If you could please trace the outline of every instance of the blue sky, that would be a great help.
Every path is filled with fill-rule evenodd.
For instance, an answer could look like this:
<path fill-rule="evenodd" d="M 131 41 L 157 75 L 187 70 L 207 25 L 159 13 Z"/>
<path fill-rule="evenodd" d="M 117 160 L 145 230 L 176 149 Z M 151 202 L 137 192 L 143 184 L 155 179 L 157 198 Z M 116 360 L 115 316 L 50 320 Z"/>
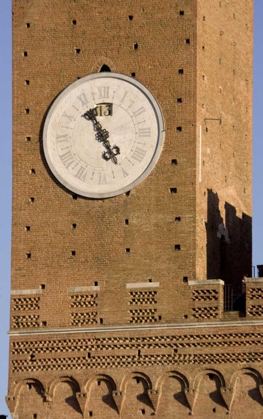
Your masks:
<path fill-rule="evenodd" d="M 7 332 L 9 328 L 10 263 L 11 231 L 11 110 L 11 0 L 0 0 L 0 44 L 1 48 L 0 77 L 0 125 L 1 129 L 0 144 L 0 337 L 1 341 L 0 352 L 0 414 L 10 415 L 6 406 L 4 398 L 7 393 L 8 349 L 8 339 Z M 262 139 L 263 133 L 262 121 L 263 75 L 263 0 L 254 0 L 255 4 L 254 63 L 254 169 L 253 196 L 253 265 L 263 264 L 263 213 L 262 209 L 263 203 L 263 143 Z"/>

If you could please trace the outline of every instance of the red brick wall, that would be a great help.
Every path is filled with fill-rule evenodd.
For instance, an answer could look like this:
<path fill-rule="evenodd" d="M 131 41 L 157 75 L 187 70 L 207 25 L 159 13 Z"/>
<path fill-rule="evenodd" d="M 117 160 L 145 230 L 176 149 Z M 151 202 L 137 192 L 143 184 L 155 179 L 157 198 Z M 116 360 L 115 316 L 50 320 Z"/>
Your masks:
<path fill-rule="evenodd" d="M 64 312 L 68 306 L 67 288 L 77 286 L 93 286 L 96 280 L 100 287 L 100 315 L 106 324 L 123 324 L 127 319 L 126 282 L 162 282 L 158 294 L 158 313 L 166 323 L 181 318 L 183 309 L 177 296 L 184 293 L 183 277 L 195 279 L 195 185 L 196 135 L 195 131 L 196 85 L 196 6 L 190 2 L 178 4 L 174 1 L 161 5 L 156 1 L 124 6 L 122 2 L 74 2 L 50 1 L 26 3 L 14 0 L 14 117 L 13 248 L 12 289 L 37 289 L 41 283 L 45 285 L 45 296 L 42 300 L 42 317 L 49 327 L 68 325 Z M 59 185 L 47 167 L 42 148 L 42 130 L 48 108 L 59 92 L 79 77 L 87 75 L 107 59 L 113 62 L 116 71 L 129 75 L 134 71 L 139 81 L 146 85 L 156 97 L 164 114 L 166 131 L 163 152 L 156 167 L 147 179 L 127 196 L 123 195 L 107 200 L 72 199 L 72 194 Z M 177 187 L 177 194 L 170 194 L 170 187 Z M 170 164 L 174 157 L 178 162 L 177 167 Z M 175 251 L 175 244 L 180 244 L 181 250 Z M 75 54 L 75 48 L 81 48 L 80 54 Z M 177 103 L 177 98 L 182 98 L 184 103 Z M 125 219 L 129 219 L 129 225 L 125 227 Z M 138 51 L 132 47 L 138 42 Z M 131 249 L 129 255 L 125 251 L 126 247 Z M 27 259 L 26 253 L 31 253 L 31 259 Z M 31 231 L 24 231 L 27 224 Z M 73 249 L 77 256 L 70 256 Z M 177 72 L 183 68 L 183 76 Z M 181 222 L 174 221 L 179 215 Z M 178 14 L 182 8 L 185 15 Z M 74 231 L 72 223 L 78 224 Z M 27 57 L 22 56 L 24 51 L 28 53 Z M 30 110 L 29 114 L 24 113 L 26 108 Z M 35 175 L 29 172 L 34 167 Z M 32 141 L 25 141 L 28 135 Z"/>
<path fill-rule="evenodd" d="M 136 418 L 141 415 L 171 418 L 176 413 L 183 418 L 192 411 L 197 418 L 224 417 L 230 408 L 236 418 L 240 413 L 239 400 L 254 391 L 250 409 L 256 414 L 261 402 L 260 386 L 263 382 L 260 374 L 262 333 L 260 325 L 251 332 L 237 312 L 233 316 L 223 313 L 223 285 L 221 281 L 205 282 L 195 281 L 221 278 L 230 283 L 238 283 L 251 267 L 251 132 L 252 40 L 252 1 L 213 2 L 181 0 L 161 2 L 154 0 L 141 2 L 69 0 L 13 0 L 13 214 L 10 372 L 8 404 L 11 412 L 18 414 L 19 419 L 50 417 L 56 419 L 86 417 L 117 417 Z M 48 110 L 56 96 L 79 77 L 98 71 L 106 63 L 111 70 L 135 77 L 153 93 L 160 104 L 165 119 L 165 143 L 159 162 L 146 180 L 126 195 L 103 200 L 76 199 L 55 180 L 45 161 L 42 145 L 43 127 Z M 200 124 L 202 128 L 201 183 L 199 177 Z M 244 394 L 237 384 L 239 375 L 246 390 Z M 218 116 L 222 121 L 204 121 Z M 169 193 L 172 187 L 178 188 L 176 194 Z M 177 165 L 171 165 L 171 159 L 177 159 Z"/>

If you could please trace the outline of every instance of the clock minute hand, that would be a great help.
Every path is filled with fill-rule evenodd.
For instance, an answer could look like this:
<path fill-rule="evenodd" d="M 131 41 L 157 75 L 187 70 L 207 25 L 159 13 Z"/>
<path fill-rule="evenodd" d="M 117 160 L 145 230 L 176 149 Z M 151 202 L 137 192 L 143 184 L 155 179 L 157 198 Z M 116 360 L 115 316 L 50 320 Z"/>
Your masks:
<path fill-rule="evenodd" d="M 97 114 L 96 107 L 88 110 L 84 115 L 87 119 L 92 121 L 96 132 L 95 138 L 98 142 L 102 142 L 107 151 L 103 152 L 102 156 L 106 161 L 110 160 L 115 164 L 117 164 L 117 158 L 116 156 L 120 154 L 120 149 L 119 147 L 115 145 L 112 148 L 108 139 L 109 137 L 109 132 L 105 129 L 103 129 L 101 125 L 98 121 L 97 118 Z"/>
<path fill-rule="evenodd" d="M 116 156 L 120 154 L 120 149 L 119 147 L 115 145 L 111 148 L 110 146 L 105 145 L 105 148 L 108 150 L 103 152 L 103 158 L 107 161 L 111 159 L 114 164 L 117 164 L 117 158 Z"/>

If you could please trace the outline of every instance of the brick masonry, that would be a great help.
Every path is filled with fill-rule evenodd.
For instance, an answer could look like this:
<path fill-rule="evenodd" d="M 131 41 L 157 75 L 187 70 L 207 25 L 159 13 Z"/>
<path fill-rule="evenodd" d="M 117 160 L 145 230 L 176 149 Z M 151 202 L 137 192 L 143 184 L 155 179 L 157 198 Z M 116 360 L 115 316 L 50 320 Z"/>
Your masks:
<path fill-rule="evenodd" d="M 187 417 L 191 414 L 197 418 L 223 417 L 230 412 L 231 418 L 260 416 L 263 408 L 262 348 L 263 328 L 261 303 L 263 286 L 262 280 L 250 279 L 251 271 L 252 77 L 253 1 L 249 0 L 181 0 L 151 1 L 89 0 L 13 0 L 13 213 L 10 371 L 7 401 L 11 413 L 16 419 L 41 418 L 57 419 L 86 417 L 132 418 L 156 416 L 160 418 Z M 145 180 L 128 194 L 105 200 L 93 200 L 74 195 L 59 184 L 50 172 L 43 154 L 42 135 L 46 115 L 55 97 L 78 78 L 98 72 L 104 64 L 114 71 L 135 77 L 153 93 L 161 107 L 165 122 L 165 142 L 161 156 L 155 168 Z M 243 288 L 239 311 L 224 311 L 224 284 Z M 170 188 L 177 188 L 177 194 L 170 194 Z"/>

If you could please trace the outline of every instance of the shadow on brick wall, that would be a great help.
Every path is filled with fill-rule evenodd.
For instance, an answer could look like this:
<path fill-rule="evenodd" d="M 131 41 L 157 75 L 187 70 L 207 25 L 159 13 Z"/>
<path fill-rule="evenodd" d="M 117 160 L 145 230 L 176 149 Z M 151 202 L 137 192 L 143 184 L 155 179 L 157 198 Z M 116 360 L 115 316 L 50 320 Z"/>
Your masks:
<path fill-rule="evenodd" d="M 236 286 L 240 285 L 244 276 L 251 277 L 252 259 L 252 218 L 246 214 L 242 213 L 242 218 L 237 217 L 235 207 L 226 202 L 225 205 L 225 225 L 220 212 L 218 195 L 208 188 L 207 195 L 208 199 L 207 204 L 207 221 L 206 225 L 207 241 L 207 279 L 221 279 L 225 281 L 225 284 L 230 284 Z"/>

